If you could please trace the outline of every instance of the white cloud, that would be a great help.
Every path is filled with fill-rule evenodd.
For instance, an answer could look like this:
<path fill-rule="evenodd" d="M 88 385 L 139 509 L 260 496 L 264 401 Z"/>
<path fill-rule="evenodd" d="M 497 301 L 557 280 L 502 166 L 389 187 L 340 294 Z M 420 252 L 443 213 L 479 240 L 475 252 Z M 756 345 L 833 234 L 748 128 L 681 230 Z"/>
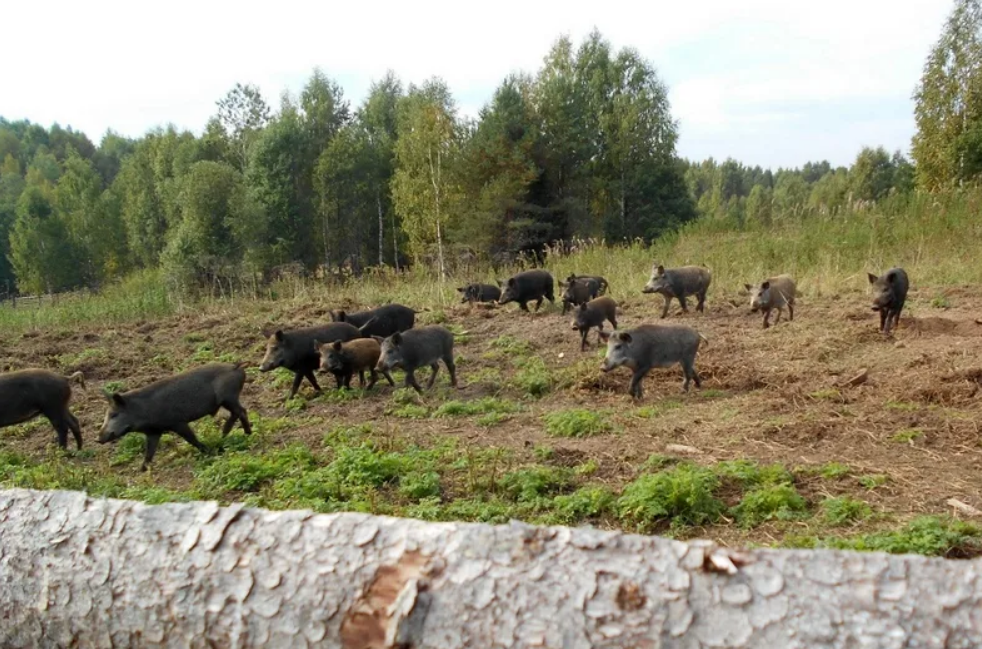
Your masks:
<path fill-rule="evenodd" d="M 282 89 L 298 90 L 314 66 L 341 80 L 352 100 L 359 101 L 370 83 L 391 68 L 405 81 L 418 82 L 437 74 L 461 97 L 461 109 L 472 115 L 508 72 L 537 69 L 552 43 L 562 33 L 579 40 L 595 26 L 617 46 L 633 46 L 652 59 L 671 87 L 674 112 L 683 125 L 680 148 L 726 130 L 728 142 L 746 129 L 741 151 L 766 150 L 761 124 L 786 121 L 789 104 L 909 97 L 930 44 L 936 39 L 948 7 L 940 0 L 832 0 L 806 5 L 779 0 L 709 0 L 681 3 L 611 0 L 604 3 L 507 1 L 471 7 L 455 2 L 300 2 L 293 0 L 271 3 L 178 0 L 155 4 L 97 0 L 85 3 L 60 0 L 46 3 L 14 3 L 4 8 L 6 52 L 18 52 L 0 68 L 0 116 L 74 125 L 96 138 L 109 127 L 133 136 L 166 121 L 197 130 L 215 110 L 215 101 L 237 82 L 257 83 L 275 105 Z M 808 139 L 782 132 L 780 147 L 795 146 L 802 161 L 811 158 Z M 855 151 L 859 142 L 849 141 L 842 146 Z M 847 128 L 835 137 L 854 137 Z"/>

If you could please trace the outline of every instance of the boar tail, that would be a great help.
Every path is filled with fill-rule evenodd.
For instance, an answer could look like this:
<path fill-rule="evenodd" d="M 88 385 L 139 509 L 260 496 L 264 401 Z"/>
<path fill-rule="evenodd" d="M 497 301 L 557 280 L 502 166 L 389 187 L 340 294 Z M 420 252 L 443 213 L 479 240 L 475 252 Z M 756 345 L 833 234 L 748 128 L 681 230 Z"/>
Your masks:
<path fill-rule="evenodd" d="M 83 389 L 86 389 L 85 379 L 82 371 L 76 371 L 76 372 L 67 377 L 69 382 L 75 382 L 79 384 Z"/>

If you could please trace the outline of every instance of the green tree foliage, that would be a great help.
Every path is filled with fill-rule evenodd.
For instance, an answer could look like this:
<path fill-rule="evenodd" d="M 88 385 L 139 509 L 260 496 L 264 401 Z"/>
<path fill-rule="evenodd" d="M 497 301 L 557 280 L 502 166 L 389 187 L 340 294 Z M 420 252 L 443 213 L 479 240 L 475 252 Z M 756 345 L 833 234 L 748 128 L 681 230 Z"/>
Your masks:
<path fill-rule="evenodd" d="M 397 167 L 393 181 L 393 195 L 395 208 L 400 215 L 408 240 L 410 253 L 418 260 L 428 257 L 435 247 L 437 266 L 442 277 L 446 272 L 445 241 L 446 231 L 460 199 L 459 187 L 454 167 L 459 156 L 461 143 L 461 130 L 457 120 L 455 104 L 447 86 L 441 79 L 431 79 L 419 87 L 410 86 L 408 94 L 400 103 L 398 115 L 399 138 L 395 148 Z"/>
<path fill-rule="evenodd" d="M 231 157 L 238 169 L 244 170 L 249 162 L 251 149 L 263 129 L 271 119 L 270 109 L 263 98 L 259 88 L 253 85 L 237 83 L 218 103 L 218 121 L 225 130 L 228 138 Z"/>
<path fill-rule="evenodd" d="M 370 156 L 369 181 L 377 218 L 378 264 L 383 266 L 388 249 L 392 250 L 392 266 L 399 267 L 400 230 L 392 203 L 390 188 L 395 169 L 395 146 L 398 136 L 398 104 L 403 95 L 401 83 L 390 70 L 381 81 L 373 83 L 365 102 L 358 112 L 357 120 L 367 137 Z M 390 224 L 388 231 L 388 245 L 386 241 L 386 223 Z"/>
<path fill-rule="evenodd" d="M 18 288 L 21 292 L 38 294 L 72 288 L 78 281 L 75 256 L 66 226 L 55 212 L 54 188 L 44 178 L 36 178 L 29 181 L 18 200 L 16 211 L 16 219 L 10 234 L 10 260 L 16 273 Z"/>
<path fill-rule="evenodd" d="M 917 184 L 928 191 L 935 191 L 973 177 L 981 170 L 979 149 L 982 114 L 982 6 L 978 0 L 956 0 L 954 9 L 947 21 L 940 37 L 929 55 L 914 96 L 917 131 L 913 139 L 912 153 L 917 165 Z"/>

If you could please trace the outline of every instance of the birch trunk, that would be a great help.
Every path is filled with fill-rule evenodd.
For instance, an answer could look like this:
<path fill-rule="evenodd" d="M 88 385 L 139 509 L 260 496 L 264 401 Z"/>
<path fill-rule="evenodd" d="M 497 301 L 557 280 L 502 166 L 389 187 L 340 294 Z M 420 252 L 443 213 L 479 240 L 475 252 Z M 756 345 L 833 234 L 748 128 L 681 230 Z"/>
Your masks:
<path fill-rule="evenodd" d="M 378 263 L 380 270 L 384 265 L 384 226 L 383 213 L 380 194 L 380 190 L 376 187 L 376 196 L 378 216 L 378 225 L 379 229 L 378 244 Z"/>
<path fill-rule="evenodd" d="M 725 551 L 705 542 L 687 542 L 578 528 L 432 523 L 352 513 L 321 515 L 298 511 L 278 512 L 194 503 L 151 506 L 120 500 L 92 499 L 79 492 L 16 490 L 0 491 L 0 647 L 329 647 L 356 648 L 557 647 L 734 648 L 935 647 L 966 649 L 982 646 L 982 564 L 919 557 L 822 551 Z"/>

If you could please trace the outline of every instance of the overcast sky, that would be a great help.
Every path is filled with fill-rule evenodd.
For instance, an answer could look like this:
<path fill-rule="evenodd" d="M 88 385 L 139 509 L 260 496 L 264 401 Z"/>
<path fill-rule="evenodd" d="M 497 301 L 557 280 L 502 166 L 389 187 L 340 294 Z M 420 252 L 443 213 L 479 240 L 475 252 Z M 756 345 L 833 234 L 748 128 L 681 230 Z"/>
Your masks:
<path fill-rule="evenodd" d="M 708 0 L 569 2 L 520 1 L 463 2 L 234 2 L 173 0 L 163 3 L 60 0 L 55 2 L 8 2 L 4 7 L 4 62 L 0 69 L 0 116 L 73 126 L 97 141 L 108 128 L 132 137 L 167 122 L 198 132 L 216 110 L 214 102 L 237 82 L 257 84 L 275 107 L 282 91 L 298 92 L 315 65 L 340 82 L 352 103 L 359 103 L 371 82 L 392 68 L 404 82 L 419 82 L 435 74 L 447 80 L 463 112 L 474 115 L 509 71 L 535 71 L 557 36 L 567 33 L 577 42 L 595 26 L 616 47 L 633 46 L 651 60 L 669 87 L 673 113 L 680 123 L 679 154 L 694 159 L 731 157 L 762 166 L 798 166 L 812 159 L 847 165 L 864 144 L 908 151 L 914 128 L 911 96 L 927 54 L 953 4 L 947 0 L 827 0 L 804 3 L 792 0 Z"/>

